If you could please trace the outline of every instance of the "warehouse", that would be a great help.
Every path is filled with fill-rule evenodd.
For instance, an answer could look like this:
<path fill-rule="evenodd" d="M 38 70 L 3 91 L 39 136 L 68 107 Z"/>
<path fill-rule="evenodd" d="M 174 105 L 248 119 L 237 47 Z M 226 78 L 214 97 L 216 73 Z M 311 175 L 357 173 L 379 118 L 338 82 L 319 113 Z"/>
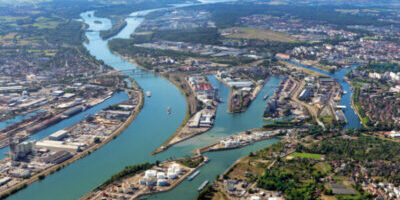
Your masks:
<path fill-rule="evenodd" d="M 66 137 L 68 132 L 69 131 L 64 130 L 60 130 L 54 133 L 49 136 L 49 140 L 59 141 Z"/>
<path fill-rule="evenodd" d="M 63 162 L 71 158 L 72 158 L 72 154 L 66 151 L 59 151 L 47 157 L 42 159 L 43 162 L 47 163 L 58 164 Z"/>
<path fill-rule="evenodd" d="M 60 151 L 62 150 L 72 152 L 76 152 L 79 150 L 80 146 L 71 144 L 66 144 L 62 141 L 44 140 L 45 141 L 40 141 L 36 143 L 36 148 L 45 148 L 54 151 Z"/>

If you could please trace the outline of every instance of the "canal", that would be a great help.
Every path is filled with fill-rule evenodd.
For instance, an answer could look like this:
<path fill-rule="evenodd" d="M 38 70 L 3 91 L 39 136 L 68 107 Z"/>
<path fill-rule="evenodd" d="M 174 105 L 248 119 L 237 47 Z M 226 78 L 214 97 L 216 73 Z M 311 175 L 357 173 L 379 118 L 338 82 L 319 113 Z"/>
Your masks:
<path fill-rule="evenodd" d="M 341 85 L 343 91 L 346 91 L 347 93 L 342 95 L 342 98 L 340 102 L 340 105 L 345 105 L 346 107 L 343 111 L 348 122 L 345 127 L 345 129 L 357 129 L 361 127 L 362 125 L 358 116 L 352 107 L 352 97 L 353 91 L 350 85 L 345 79 L 346 74 L 350 71 L 358 66 L 359 65 L 354 65 L 348 68 L 343 68 L 339 70 L 332 74 L 323 70 L 299 63 L 298 62 L 288 61 L 288 63 L 294 64 L 294 65 L 305 68 L 324 74 L 333 78 Z"/>
<path fill-rule="evenodd" d="M 26 119 L 39 113 L 40 112 L 42 112 L 39 110 L 37 111 L 35 111 L 21 115 L 14 116 L 13 118 L 7 119 L 3 121 L 0 121 L 0 130 L 9 126 L 13 124 L 18 123 Z"/>
<path fill-rule="evenodd" d="M 186 103 L 184 98 L 176 87 L 163 78 L 150 73 L 142 75 L 127 74 L 135 79 L 144 90 L 152 93 L 152 97 L 146 97 L 143 109 L 131 125 L 117 138 L 90 155 L 66 167 L 62 170 L 47 177 L 42 181 L 34 183 L 27 188 L 8 198 L 11 199 L 36 199 L 40 200 L 51 199 L 76 199 L 87 193 L 112 175 L 128 165 L 167 159 L 173 157 L 181 157 L 189 154 L 192 150 L 215 141 L 221 137 L 248 129 L 261 127 L 263 123 L 262 116 L 265 104 L 262 97 L 266 94 L 272 94 L 279 83 L 280 78 L 271 78 L 249 108 L 247 112 L 233 115 L 227 113 L 227 102 L 221 103 L 218 109 L 214 128 L 202 135 L 179 144 L 156 156 L 150 156 L 151 152 L 164 142 L 181 124 L 186 114 Z M 207 154 L 212 160 L 201 169 L 201 175 L 191 182 L 185 182 L 177 188 L 177 191 L 184 190 L 191 190 L 179 199 L 193 199 L 197 193 L 196 189 L 203 179 L 213 180 L 217 174 L 222 173 L 229 165 L 242 156 L 278 141 L 277 138 L 260 142 L 241 149 Z M 133 69 L 137 67 L 110 52 L 107 46 L 107 41 L 100 39 L 98 31 L 110 28 L 111 24 L 108 19 L 97 18 L 87 12 L 82 14 L 82 19 L 90 26 L 86 35 L 90 41 L 85 46 L 92 55 L 117 69 Z M 219 95 L 225 100 L 229 99 L 229 89 L 212 76 L 208 76 L 213 86 L 219 89 Z M 143 19 L 132 16 L 127 19 L 129 29 L 133 30 Z M 117 36 L 123 38 L 129 37 L 130 32 L 122 30 Z M 172 113 L 167 115 L 167 106 L 171 107 Z M 100 19 L 101 24 L 93 22 Z"/>
<path fill-rule="evenodd" d="M 87 115 L 91 115 L 96 113 L 110 106 L 110 105 L 114 105 L 120 103 L 129 99 L 129 97 L 127 93 L 123 92 L 120 92 L 116 93 L 106 100 L 90 108 L 71 117 L 61 121 L 32 135 L 30 136 L 28 140 L 40 140 L 46 137 L 55 132 L 71 126 L 78 123 L 84 119 Z M 6 153 L 10 152 L 9 151 L 9 147 L 4 147 L 6 148 L 0 149 L 0 159 L 2 159 L 6 157 Z"/>
<path fill-rule="evenodd" d="M 144 107 L 132 124 L 117 138 L 86 157 L 77 161 L 58 172 L 48 176 L 42 181 L 34 183 L 27 188 L 8 198 L 18 200 L 22 199 L 39 200 L 64 200 L 77 199 L 89 192 L 108 178 L 128 165 L 180 157 L 187 155 L 193 150 L 216 141 L 220 138 L 252 128 L 259 128 L 266 122 L 262 120 L 265 103 L 263 98 L 267 93 L 271 96 L 280 82 L 280 78 L 271 77 L 246 112 L 238 114 L 227 114 L 228 102 L 221 102 L 217 109 L 215 125 L 211 130 L 201 135 L 178 144 L 155 156 L 150 156 L 151 152 L 159 146 L 179 127 L 186 115 L 186 103 L 184 98 L 176 87 L 163 78 L 151 73 L 144 72 L 139 75 L 128 73 L 145 91 L 151 91 L 152 97 L 146 97 Z M 250 152 L 266 147 L 280 140 L 272 139 L 259 142 L 243 148 L 228 151 L 212 152 L 205 154 L 211 159 L 209 163 L 202 167 L 200 175 L 192 181 L 185 181 L 172 191 L 166 193 L 148 196 L 151 199 L 171 199 L 193 200 L 197 194 L 197 187 L 205 180 L 214 180 L 217 174 L 223 173 L 234 161 Z M 92 55 L 117 69 L 136 69 L 135 65 L 125 61 L 110 51 L 107 46 L 107 41 L 100 38 L 99 31 L 111 28 L 110 20 L 95 17 L 91 11 L 81 14 L 82 19 L 90 26 L 86 34 L 89 42 L 84 45 Z M 115 37 L 122 38 L 127 38 L 143 20 L 134 13 L 127 19 L 128 25 Z M 219 90 L 219 95 L 224 101 L 228 101 L 230 90 L 213 76 L 207 76 L 211 84 Z M 171 107 L 172 114 L 167 115 L 167 107 Z M 101 21 L 101 24 L 94 23 L 95 20 Z"/>

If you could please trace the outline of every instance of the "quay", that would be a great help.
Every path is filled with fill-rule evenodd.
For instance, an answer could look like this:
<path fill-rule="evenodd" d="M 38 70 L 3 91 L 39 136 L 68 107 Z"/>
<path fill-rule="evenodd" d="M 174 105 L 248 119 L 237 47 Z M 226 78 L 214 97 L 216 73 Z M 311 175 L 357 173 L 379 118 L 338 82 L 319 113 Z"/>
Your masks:
<path fill-rule="evenodd" d="M 129 176 L 121 180 L 117 180 L 112 183 L 101 188 L 98 188 L 81 198 L 80 200 L 100 200 L 104 198 L 132 199 L 136 199 L 142 196 L 152 194 L 160 193 L 169 191 L 173 189 L 190 176 L 197 172 L 199 168 L 207 162 L 208 158 L 204 156 L 194 156 L 196 157 L 179 159 L 171 161 L 165 161 L 153 166 L 151 168 Z M 187 166 L 186 162 L 188 159 L 199 164 L 196 166 Z"/>
<path fill-rule="evenodd" d="M 185 77 L 185 81 L 181 76 L 176 76 L 172 79 L 171 74 L 168 79 L 171 82 L 179 89 L 181 90 L 182 94 L 188 93 L 190 97 L 185 97 L 188 104 L 188 108 L 187 115 L 183 123 L 173 135 L 162 145 L 151 153 L 154 155 L 164 151 L 170 147 L 176 144 L 192 138 L 209 130 L 213 127 L 218 103 L 217 90 L 213 88 L 206 77 L 202 75 L 192 75 Z M 178 86 L 182 84 L 186 85 L 184 89 L 180 86 Z M 180 79 L 180 84 L 177 83 L 176 79 Z M 197 107 L 201 105 L 201 111 Z M 193 106 L 197 105 L 195 109 Z"/>
<path fill-rule="evenodd" d="M 92 152 L 96 150 L 106 144 L 112 140 L 120 134 L 129 126 L 136 117 L 142 108 L 144 103 L 144 98 L 142 89 L 136 83 L 133 79 L 130 79 L 133 85 L 137 86 L 138 90 L 126 89 L 125 90 L 132 100 L 132 95 L 138 95 L 133 98 L 137 98 L 137 106 L 131 111 L 129 111 L 129 115 L 124 122 L 123 122 L 106 137 L 102 140 L 94 141 L 94 144 L 90 145 L 84 150 L 80 152 L 72 153 L 69 149 L 73 145 L 60 145 L 56 142 L 60 141 L 48 142 L 50 138 L 44 141 L 39 144 L 51 145 L 43 149 L 47 149 L 51 151 L 57 151 L 53 157 L 49 156 L 49 163 L 42 169 L 38 169 L 38 172 L 34 173 L 25 179 L 16 177 L 10 177 L 12 180 L 7 184 L 0 187 L 0 198 L 5 198 L 10 195 L 24 188 L 28 185 L 34 183 L 35 181 L 43 179 L 45 176 L 55 172 L 64 167 L 88 155 Z M 7 165 L 7 163 L 12 162 L 10 158 L 8 157 L 0 161 L 0 165 Z M 21 169 L 17 167 L 13 167 L 15 171 L 21 171 L 21 173 L 26 171 L 25 169 Z M 48 161 L 41 158 L 36 158 L 43 161 Z M 69 129 L 74 127 L 80 124 L 79 122 L 78 124 L 71 127 Z M 66 150 L 59 150 L 60 147 Z M 30 145 L 31 141 L 25 145 Z M 54 159 L 55 163 L 51 160 Z"/>
<path fill-rule="evenodd" d="M 267 130 L 257 129 L 254 129 L 250 130 L 238 133 L 221 139 L 219 141 L 199 149 L 193 151 L 193 153 L 202 154 L 207 153 L 205 152 L 218 151 L 227 150 L 239 148 L 250 145 L 256 142 L 272 138 L 280 134 L 280 130 L 269 131 Z"/>

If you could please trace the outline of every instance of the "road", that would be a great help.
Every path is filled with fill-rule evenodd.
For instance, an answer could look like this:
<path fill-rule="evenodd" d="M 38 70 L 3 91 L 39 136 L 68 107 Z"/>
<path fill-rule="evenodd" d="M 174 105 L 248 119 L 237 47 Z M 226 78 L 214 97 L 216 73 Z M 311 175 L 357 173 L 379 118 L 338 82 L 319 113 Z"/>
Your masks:
<path fill-rule="evenodd" d="M 303 80 L 297 87 L 295 92 L 294 93 L 291 97 L 292 101 L 293 101 L 307 108 L 307 109 L 312 116 L 321 127 L 325 130 L 325 126 L 320 120 L 318 116 L 318 111 L 315 107 L 308 104 L 304 102 L 299 100 L 298 97 L 300 92 L 301 92 L 305 85 L 305 81 Z"/>

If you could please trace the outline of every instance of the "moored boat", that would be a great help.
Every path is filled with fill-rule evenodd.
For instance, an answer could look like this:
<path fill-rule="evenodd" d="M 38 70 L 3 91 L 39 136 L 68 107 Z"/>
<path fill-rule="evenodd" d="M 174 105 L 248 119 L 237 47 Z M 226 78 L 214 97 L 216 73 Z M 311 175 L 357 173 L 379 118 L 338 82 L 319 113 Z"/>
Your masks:
<path fill-rule="evenodd" d="M 199 185 L 198 191 L 202 190 L 209 182 L 209 180 L 204 181 L 200 186 Z"/>
<path fill-rule="evenodd" d="M 190 181 L 194 179 L 200 172 L 200 170 L 198 170 L 196 171 L 186 179 L 189 181 Z"/>

